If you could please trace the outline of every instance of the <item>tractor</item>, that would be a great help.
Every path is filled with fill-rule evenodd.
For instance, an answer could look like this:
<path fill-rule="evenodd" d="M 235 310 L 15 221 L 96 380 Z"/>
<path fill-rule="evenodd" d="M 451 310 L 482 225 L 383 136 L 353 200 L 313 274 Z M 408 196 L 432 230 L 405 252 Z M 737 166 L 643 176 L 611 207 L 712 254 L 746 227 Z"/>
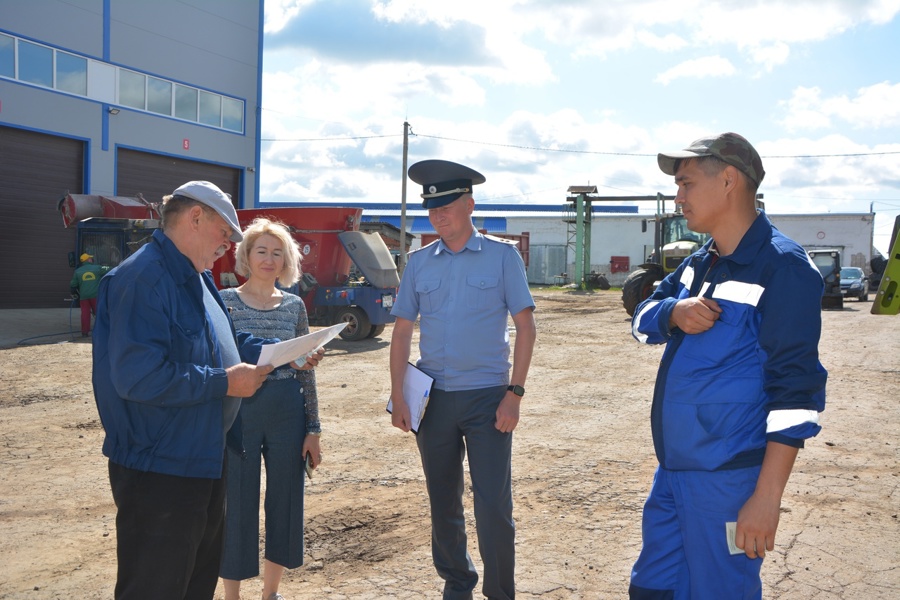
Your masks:
<path fill-rule="evenodd" d="M 709 238 L 708 234 L 697 233 L 688 228 L 686 218 L 679 212 L 658 214 L 652 219 L 645 219 L 642 223 L 642 231 L 646 233 L 649 221 L 655 224 L 654 247 L 646 262 L 641 264 L 627 276 L 622 288 L 622 298 L 624 307 L 629 315 L 633 315 L 636 308 L 640 303 L 650 296 L 664 277 L 675 270 L 686 258 L 698 250 Z"/>

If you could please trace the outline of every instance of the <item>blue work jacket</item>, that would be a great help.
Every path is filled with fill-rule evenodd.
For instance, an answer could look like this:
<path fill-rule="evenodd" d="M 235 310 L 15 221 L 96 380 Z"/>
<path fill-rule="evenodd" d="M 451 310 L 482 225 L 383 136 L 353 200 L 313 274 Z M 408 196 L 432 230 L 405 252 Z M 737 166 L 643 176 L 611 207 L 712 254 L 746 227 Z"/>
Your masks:
<path fill-rule="evenodd" d="M 158 229 L 150 242 L 110 272 L 101 282 L 93 341 L 93 384 L 96 403 L 106 435 L 102 452 L 114 463 L 133 469 L 187 477 L 216 478 L 222 477 L 225 436 L 223 425 L 223 402 L 229 384 L 216 337 L 204 306 L 202 285 L 206 285 L 227 316 L 227 312 L 208 272 L 198 274 L 190 260 Z M 236 332 L 232 328 L 242 360 L 253 364 L 258 360 L 261 344 L 271 341 Z M 231 429 L 239 433 L 239 420 Z"/>
<path fill-rule="evenodd" d="M 635 312 L 632 323 L 633 336 L 642 343 L 666 345 L 657 376 L 651 412 L 651 426 L 656 454 L 661 466 L 671 470 L 719 470 L 761 465 L 767 440 L 802 448 L 803 440 L 819 433 L 818 414 L 824 410 L 827 373 L 818 360 L 823 280 L 804 249 L 774 228 L 762 211 L 731 255 L 720 257 L 710 250 L 712 241 L 684 261 Z M 676 302 L 694 295 L 714 299 L 723 311 L 713 327 L 702 333 L 690 335 L 668 325 Z"/>

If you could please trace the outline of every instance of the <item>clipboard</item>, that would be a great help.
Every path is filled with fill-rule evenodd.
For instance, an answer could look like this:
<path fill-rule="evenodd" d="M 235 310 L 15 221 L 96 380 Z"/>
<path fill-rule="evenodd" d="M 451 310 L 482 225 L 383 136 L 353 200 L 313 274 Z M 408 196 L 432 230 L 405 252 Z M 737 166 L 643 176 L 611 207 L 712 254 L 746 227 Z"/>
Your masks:
<path fill-rule="evenodd" d="M 431 395 L 434 379 L 411 363 L 408 363 L 404 376 L 403 387 L 403 396 L 410 410 L 411 420 L 411 432 L 417 434 Z M 392 413 L 392 400 L 389 399 L 386 408 L 387 413 Z"/>

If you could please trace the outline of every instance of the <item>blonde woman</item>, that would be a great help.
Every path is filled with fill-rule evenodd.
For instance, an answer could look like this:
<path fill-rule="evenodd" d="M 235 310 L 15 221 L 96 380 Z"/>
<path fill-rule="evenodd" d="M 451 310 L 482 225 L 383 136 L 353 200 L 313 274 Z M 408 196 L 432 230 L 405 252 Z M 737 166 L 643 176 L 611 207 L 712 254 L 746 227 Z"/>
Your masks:
<path fill-rule="evenodd" d="M 296 568 L 303 564 L 303 513 L 305 458 L 309 454 L 314 469 L 321 462 L 320 431 L 315 374 L 312 370 L 296 370 L 286 365 L 273 372 L 255 395 L 243 400 L 240 410 L 245 456 L 229 450 L 227 470 L 227 503 L 225 523 L 225 546 L 220 573 L 223 579 L 226 600 L 239 600 L 241 580 L 259 576 L 259 512 L 261 469 L 263 458 L 266 466 L 265 519 L 266 526 L 263 600 L 284 600 L 277 591 L 285 568 Z M 300 254 L 297 243 L 282 224 L 259 217 L 243 233 L 243 241 L 236 246 L 236 272 L 248 279 L 243 285 L 220 292 L 237 329 L 268 338 L 289 339 L 309 332 L 307 312 L 302 299 L 276 287 L 276 283 L 288 288 L 300 278 Z"/>

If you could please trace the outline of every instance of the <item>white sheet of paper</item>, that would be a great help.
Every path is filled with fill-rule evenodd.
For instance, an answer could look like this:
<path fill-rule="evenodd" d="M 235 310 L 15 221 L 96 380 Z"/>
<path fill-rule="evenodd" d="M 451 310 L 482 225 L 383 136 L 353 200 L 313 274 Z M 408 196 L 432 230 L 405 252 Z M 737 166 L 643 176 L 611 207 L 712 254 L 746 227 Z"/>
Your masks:
<path fill-rule="evenodd" d="M 272 365 L 276 368 L 293 361 L 298 361 L 333 339 L 347 326 L 347 321 L 302 336 L 272 344 L 263 345 L 257 365 Z"/>

